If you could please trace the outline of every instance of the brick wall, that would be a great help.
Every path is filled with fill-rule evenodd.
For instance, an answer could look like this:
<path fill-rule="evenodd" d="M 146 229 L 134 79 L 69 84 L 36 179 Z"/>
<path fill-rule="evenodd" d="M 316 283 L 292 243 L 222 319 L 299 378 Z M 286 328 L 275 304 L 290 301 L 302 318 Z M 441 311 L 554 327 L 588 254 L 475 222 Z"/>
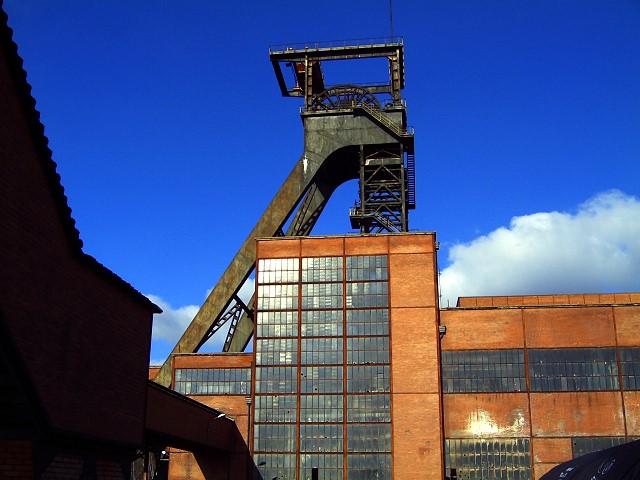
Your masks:
<path fill-rule="evenodd" d="M 416 478 L 444 478 L 442 426 L 440 420 L 442 416 L 439 364 L 437 273 L 435 234 L 424 235 L 389 237 L 389 296 L 391 308 L 392 408 L 394 478 L 411 479 Z"/>
<path fill-rule="evenodd" d="M 439 318 L 437 284 L 437 267 L 435 233 L 358 236 L 265 240 L 258 243 L 258 258 L 271 258 L 299 256 L 389 255 L 389 284 L 392 397 L 392 449 L 394 478 L 410 479 L 415 478 L 443 478 L 444 467 L 443 460 L 442 410 L 439 369 L 439 345 L 438 334 Z"/>
<path fill-rule="evenodd" d="M 446 438 L 526 438 L 531 440 L 532 478 L 539 478 L 557 464 L 572 458 L 572 442 L 574 437 L 636 437 L 640 431 L 640 395 L 638 391 L 618 391 L 519 392 L 507 393 L 460 393 L 444 395 L 444 425 Z M 544 296 L 549 301 L 540 306 L 532 302 L 538 296 L 514 298 L 498 297 L 499 301 L 484 296 L 480 302 L 489 305 L 500 303 L 500 307 L 474 306 L 479 304 L 475 298 L 462 302 L 472 307 L 441 310 L 441 320 L 448 330 L 442 341 L 442 350 L 471 350 L 624 347 L 640 347 L 640 306 L 636 304 L 639 294 L 609 295 L 605 298 L 621 302 L 614 305 L 602 304 L 603 295 L 579 296 Z M 570 297 L 575 300 L 576 304 L 567 304 L 557 300 L 570 301 Z"/>
<path fill-rule="evenodd" d="M 174 448 L 170 449 L 169 460 L 169 477 L 173 480 L 203 480 L 207 478 L 230 478 L 237 479 L 250 478 L 252 463 L 245 450 L 244 445 L 237 444 L 234 449 L 239 453 L 233 453 L 214 461 L 208 456 L 198 455 L 191 452 Z M 233 419 L 241 436 L 237 441 L 248 445 L 249 433 L 249 412 L 246 400 L 247 395 L 192 395 L 191 398 L 205 405 L 225 413 L 229 417 Z M 173 372 L 177 369 L 242 368 L 251 368 L 253 364 L 253 354 L 178 354 L 173 357 Z M 205 474 L 214 476 L 205 478 Z"/>
<path fill-rule="evenodd" d="M 0 440 L 0 478 L 7 479 L 28 479 L 30 480 L 34 478 L 33 457 L 32 445 L 30 441 L 22 441 Z"/>

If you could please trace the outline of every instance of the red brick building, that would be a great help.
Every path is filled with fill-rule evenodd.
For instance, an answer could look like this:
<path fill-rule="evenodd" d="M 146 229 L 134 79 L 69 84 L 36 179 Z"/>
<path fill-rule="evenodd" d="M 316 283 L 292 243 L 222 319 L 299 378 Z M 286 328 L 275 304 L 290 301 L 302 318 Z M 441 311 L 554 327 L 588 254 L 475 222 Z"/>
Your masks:
<path fill-rule="evenodd" d="M 249 415 L 251 386 L 250 381 L 253 364 L 253 355 L 249 353 L 245 354 L 220 354 L 214 355 L 182 354 L 174 357 L 174 382 L 175 390 L 190 397 L 203 404 L 223 412 L 232 420 L 239 431 L 237 453 L 230 453 L 224 461 L 229 464 L 229 479 L 253 479 L 253 464 L 247 457 L 245 448 L 249 434 Z M 207 476 L 207 471 L 199 463 L 197 458 L 189 450 L 170 448 L 169 478 L 201 479 L 216 478 Z"/>
<path fill-rule="evenodd" d="M 169 477 L 179 479 L 313 478 L 350 478 L 441 479 L 454 473 L 460 479 L 491 478 L 539 478 L 558 462 L 640 436 L 640 293 L 461 298 L 455 308 L 440 309 L 438 299 L 436 241 L 433 233 L 258 239 L 257 258 L 254 354 L 177 355 L 173 359 L 173 392 L 147 381 L 152 315 L 160 310 L 136 290 L 85 253 L 73 220 L 4 13 L 0 14 L 0 452 L 0 478 L 87 479 L 129 479 L 132 462 L 144 452 L 170 446 Z"/>
<path fill-rule="evenodd" d="M 440 318 L 447 331 L 441 342 L 443 383 L 444 427 L 449 453 L 449 466 L 464 470 L 473 468 L 465 462 L 470 449 L 486 452 L 485 470 L 476 469 L 486 475 L 503 468 L 497 460 L 501 447 L 517 451 L 518 469 L 525 474 L 531 469 L 531 478 L 538 478 L 557 464 L 588 452 L 602 449 L 637 438 L 640 433 L 640 293 L 626 294 L 554 295 L 460 298 L 457 308 L 440 310 Z"/>
<path fill-rule="evenodd" d="M 210 406 L 234 413 L 262 478 L 311 478 L 315 468 L 321 478 L 352 478 L 439 479 L 456 474 L 458 479 L 501 478 L 537 479 L 560 461 L 640 437 L 640 293 L 460 298 L 456 308 L 438 308 L 436 241 L 433 233 L 258 239 L 253 354 L 182 355 L 174 357 L 174 389 Z M 203 479 L 202 472 L 193 469 L 189 453 L 179 452 L 170 459 L 171 478 Z"/>

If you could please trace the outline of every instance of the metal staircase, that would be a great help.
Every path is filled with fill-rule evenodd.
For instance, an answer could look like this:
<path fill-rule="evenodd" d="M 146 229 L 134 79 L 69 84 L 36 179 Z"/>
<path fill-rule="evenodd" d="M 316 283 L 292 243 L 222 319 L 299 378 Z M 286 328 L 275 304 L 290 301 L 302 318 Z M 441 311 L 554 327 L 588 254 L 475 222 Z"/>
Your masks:
<path fill-rule="evenodd" d="M 407 193 L 407 203 L 409 209 L 415 209 L 416 204 L 415 181 L 415 156 L 413 152 L 407 152 L 406 161 L 407 162 L 406 167 Z"/>
<path fill-rule="evenodd" d="M 231 321 L 230 330 L 234 331 L 237 324 L 243 313 L 244 313 L 252 317 L 254 312 L 248 308 L 235 294 L 234 297 L 235 303 L 220 317 L 218 321 L 213 324 L 203 337 L 195 349 L 199 350 L 202 346 L 206 342 L 229 321 Z M 223 351 L 228 351 L 224 348 L 223 346 Z M 252 304 L 252 300 L 248 303 Z M 225 348 L 227 343 L 225 340 Z"/>
<path fill-rule="evenodd" d="M 377 121 L 380 125 L 384 127 L 394 134 L 398 138 L 406 138 L 413 137 L 413 132 L 409 130 L 406 126 L 399 126 L 386 116 L 384 112 L 366 103 L 353 104 L 354 111 L 360 110 L 367 114 L 371 118 Z"/>

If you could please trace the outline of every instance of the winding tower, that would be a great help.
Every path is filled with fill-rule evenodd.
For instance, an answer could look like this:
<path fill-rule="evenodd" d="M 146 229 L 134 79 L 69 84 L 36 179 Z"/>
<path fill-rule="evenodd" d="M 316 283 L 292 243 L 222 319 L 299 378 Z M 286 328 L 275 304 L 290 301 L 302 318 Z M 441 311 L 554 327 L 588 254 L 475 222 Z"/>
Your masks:
<path fill-rule="evenodd" d="M 246 305 L 238 296 L 239 289 L 255 269 L 256 238 L 309 235 L 333 192 L 342 184 L 353 179 L 359 179 L 359 194 L 354 206 L 349 211 L 351 226 L 363 233 L 397 232 L 408 231 L 408 210 L 415 208 L 414 132 L 407 127 L 406 105 L 401 95 L 404 84 L 404 46 L 401 38 L 388 38 L 375 40 L 287 45 L 270 49 L 269 54 L 282 96 L 303 99 L 300 113 L 304 129 L 304 152 L 174 348 L 173 353 L 194 353 L 225 324 L 230 324 L 223 352 L 243 352 L 253 335 L 252 299 Z M 331 62 L 354 62 L 378 58 L 387 68 L 387 81 L 380 82 L 328 84 L 324 67 Z M 171 356 L 156 377 L 157 382 L 167 386 L 171 383 Z"/>

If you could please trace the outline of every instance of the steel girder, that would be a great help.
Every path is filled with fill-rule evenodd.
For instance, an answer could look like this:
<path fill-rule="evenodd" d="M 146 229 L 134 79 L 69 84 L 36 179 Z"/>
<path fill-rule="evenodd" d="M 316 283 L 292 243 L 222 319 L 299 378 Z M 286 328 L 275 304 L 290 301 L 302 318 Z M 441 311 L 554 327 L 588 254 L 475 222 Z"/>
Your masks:
<path fill-rule="evenodd" d="M 298 45 L 294 44 L 270 48 L 269 54 L 275 74 L 283 96 L 298 97 L 304 97 L 305 110 L 311 110 L 313 98 L 328 86 L 322 72 L 321 64 L 330 61 L 339 61 L 378 57 L 387 58 L 388 64 L 389 82 L 384 85 L 369 83 L 360 86 L 372 93 L 389 93 L 395 105 L 400 105 L 401 101 L 400 91 L 404 88 L 405 83 L 404 68 L 404 46 L 401 38 L 387 38 L 385 39 L 370 39 L 370 41 L 325 42 Z M 292 67 L 296 68 L 296 84 L 293 88 L 287 84 L 282 68 Z"/>

